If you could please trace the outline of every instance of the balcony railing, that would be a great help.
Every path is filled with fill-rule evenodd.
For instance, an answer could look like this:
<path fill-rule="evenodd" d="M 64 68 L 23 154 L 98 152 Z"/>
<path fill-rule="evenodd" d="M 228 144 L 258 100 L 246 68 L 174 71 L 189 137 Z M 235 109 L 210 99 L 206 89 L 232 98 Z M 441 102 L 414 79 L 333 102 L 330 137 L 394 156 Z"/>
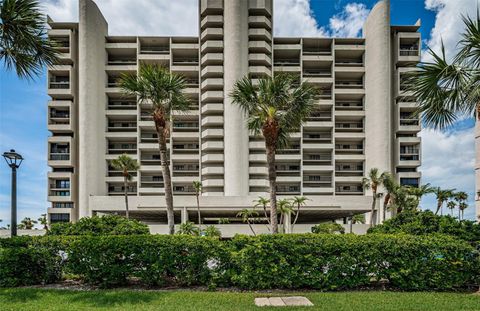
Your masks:
<path fill-rule="evenodd" d="M 304 70 L 303 72 L 303 76 L 308 77 L 331 77 L 332 75 L 331 71 L 329 70 L 320 70 L 322 69 L 315 70 L 311 69 L 313 70 Z"/>
<path fill-rule="evenodd" d="M 364 65 L 362 61 L 360 60 L 348 60 L 344 59 L 346 60 L 336 60 L 335 65 L 341 67 L 351 66 L 360 67 Z"/>
<path fill-rule="evenodd" d="M 406 118 L 408 119 L 400 119 L 399 122 L 401 126 L 418 126 L 419 124 L 419 119 L 412 119 Z"/>
<path fill-rule="evenodd" d="M 68 153 L 50 153 L 50 155 L 49 159 L 55 161 L 65 161 L 70 160 L 70 154 Z"/>
<path fill-rule="evenodd" d="M 199 62 L 198 58 L 174 58 L 172 62 L 173 65 L 198 65 L 199 63 Z"/>
<path fill-rule="evenodd" d="M 363 82 L 359 81 L 335 81 L 335 87 L 341 89 L 347 89 L 351 88 L 356 89 L 362 89 L 363 87 Z"/>
<path fill-rule="evenodd" d="M 108 104 L 108 109 L 115 110 L 135 110 L 137 106 L 135 101 L 109 101 Z"/>
<path fill-rule="evenodd" d="M 70 88 L 70 84 L 69 81 L 50 81 L 49 86 L 49 88 L 54 89 L 68 89 Z"/>
<path fill-rule="evenodd" d="M 136 59 L 111 59 L 113 60 L 108 60 L 108 65 L 135 65 L 137 64 Z"/>
<path fill-rule="evenodd" d="M 136 123 L 134 122 L 130 122 L 128 123 L 109 123 L 108 126 L 108 131 L 111 132 L 131 132 L 136 131 Z"/>
<path fill-rule="evenodd" d="M 140 53 L 143 54 L 168 54 L 169 52 L 169 47 L 167 46 L 142 46 L 140 49 Z"/>
<path fill-rule="evenodd" d="M 336 101 L 335 104 L 335 109 L 338 110 L 363 110 L 363 103 L 361 102 L 342 101 Z"/>
<path fill-rule="evenodd" d="M 331 49 L 330 48 L 326 49 L 318 48 L 312 48 L 304 47 L 303 50 L 303 54 L 306 55 L 331 55 L 332 53 Z"/>
<path fill-rule="evenodd" d="M 298 59 L 275 59 L 274 62 L 274 66 L 300 66 L 300 60 Z"/>

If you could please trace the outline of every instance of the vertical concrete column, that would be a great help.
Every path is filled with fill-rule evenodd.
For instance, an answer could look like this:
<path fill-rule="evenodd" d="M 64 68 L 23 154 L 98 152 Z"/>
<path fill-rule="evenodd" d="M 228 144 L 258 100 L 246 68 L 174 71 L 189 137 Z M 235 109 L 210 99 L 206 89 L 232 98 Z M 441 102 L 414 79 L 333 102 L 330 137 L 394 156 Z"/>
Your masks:
<path fill-rule="evenodd" d="M 181 211 L 181 223 L 184 224 L 189 221 L 188 216 L 188 211 L 186 206 L 184 206 Z"/>
<path fill-rule="evenodd" d="M 284 233 L 292 233 L 291 222 L 291 213 L 286 213 L 284 216 Z"/>
<path fill-rule="evenodd" d="M 391 65 L 390 20 L 390 4 L 389 0 L 385 0 L 379 2 L 375 5 L 366 21 L 363 29 L 366 42 L 365 61 L 365 86 L 366 90 L 365 97 L 365 128 L 366 136 L 365 142 L 366 164 L 365 166 L 367 174 L 371 168 L 378 168 L 380 172 L 392 170 L 392 146 L 393 142 L 392 131 L 392 110 Z"/>
<path fill-rule="evenodd" d="M 248 195 L 249 189 L 249 138 L 245 118 L 238 106 L 232 104 L 232 101 L 229 95 L 238 79 L 243 78 L 248 72 L 248 1 L 244 0 L 225 0 L 224 3 L 224 144 L 224 184 L 224 192 L 225 196 L 243 196 Z"/>
<path fill-rule="evenodd" d="M 89 197 L 93 195 L 106 195 L 105 175 L 106 171 L 105 151 L 106 147 L 105 138 L 105 103 L 106 99 L 105 90 L 106 77 L 105 70 L 106 55 L 105 44 L 105 38 L 108 33 L 108 25 L 95 3 L 91 0 L 79 0 L 79 16 L 78 77 L 79 81 L 78 100 L 78 171 L 79 189 L 78 193 L 79 199 L 78 205 L 80 218 L 90 216 L 92 212 L 89 206 Z"/>

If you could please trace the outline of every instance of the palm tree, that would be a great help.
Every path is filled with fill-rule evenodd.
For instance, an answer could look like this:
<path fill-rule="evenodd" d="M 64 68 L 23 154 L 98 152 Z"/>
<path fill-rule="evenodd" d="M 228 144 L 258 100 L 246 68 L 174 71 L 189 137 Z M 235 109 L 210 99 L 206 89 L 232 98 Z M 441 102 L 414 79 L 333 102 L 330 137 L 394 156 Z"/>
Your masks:
<path fill-rule="evenodd" d="M 440 215 L 443 215 L 443 204 L 449 200 L 452 196 L 455 190 L 456 189 L 447 189 L 443 190 L 439 187 L 437 187 L 434 191 L 433 193 L 435 194 L 437 202 L 437 208 L 435 212 L 436 216 L 440 210 Z"/>
<path fill-rule="evenodd" d="M 376 205 L 376 201 L 378 197 L 378 187 L 382 185 L 383 181 L 386 177 L 388 173 L 384 172 L 385 173 L 379 174 L 378 168 L 371 168 L 368 174 L 368 177 L 363 177 L 362 182 L 363 188 L 367 190 L 370 189 L 372 190 L 372 194 L 373 196 L 371 209 L 370 226 L 373 226 L 373 221 Z"/>
<path fill-rule="evenodd" d="M 254 217 L 258 216 L 258 214 L 256 211 L 247 209 L 243 209 L 235 216 L 240 217 L 241 217 L 243 222 L 247 223 L 254 236 L 256 236 L 256 234 L 254 230 L 250 221 L 251 218 Z"/>
<path fill-rule="evenodd" d="M 187 222 L 180 225 L 177 234 L 184 235 L 188 235 L 199 236 L 201 232 L 200 233 L 200 228 L 196 226 L 195 225 L 193 222 L 187 221 Z"/>
<path fill-rule="evenodd" d="M 201 214 L 200 210 L 199 197 L 201 194 L 202 189 L 202 185 L 201 181 L 193 181 L 193 186 L 195 190 L 196 199 L 197 207 L 197 211 L 199 228 L 201 228 Z"/>
<path fill-rule="evenodd" d="M 459 210 L 461 213 L 461 217 L 459 217 L 461 221 L 462 220 L 464 219 L 464 210 L 468 208 L 468 204 L 466 202 L 463 202 L 459 203 Z"/>
<path fill-rule="evenodd" d="M 44 230 L 48 230 L 47 214 L 41 214 L 41 216 L 42 217 L 38 218 L 38 222 L 42 225 Z M 1 223 L 1 219 L 0 221 Z"/>
<path fill-rule="evenodd" d="M 171 111 L 185 111 L 189 109 L 190 104 L 188 99 L 183 91 L 186 86 L 184 77 L 170 72 L 165 68 L 157 65 L 149 64 L 143 64 L 140 68 L 137 76 L 133 74 L 125 74 L 121 76 L 120 82 L 120 86 L 125 94 L 137 96 L 140 103 L 151 105 L 151 110 L 150 112 L 153 117 L 158 138 L 159 150 L 163 176 L 169 233 L 174 235 L 174 222 L 173 199 L 172 186 L 168 155 L 167 154 L 167 140 L 169 137 L 170 131 Z"/>
<path fill-rule="evenodd" d="M 233 103 L 239 105 L 247 117 L 247 122 L 249 130 L 256 135 L 262 134 L 265 141 L 268 171 L 270 198 L 270 212 L 272 233 L 278 233 L 277 203 L 276 196 L 276 180 L 275 157 L 277 150 L 288 146 L 290 134 L 299 131 L 302 124 L 310 114 L 314 107 L 314 101 L 318 91 L 312 86 L 305 83 L 298 83 L 298 79 L 290 75 L 282 74 L 277 74 L 273 77 L 265 77 L 260 79 L 257 87 L 250 78 L 246 77 L 237 81 L 230 95 L 233 99 Z"/>
<path fill-rule="evenodd" d="M 451 210 L 451 215 L 453 218 L 453 212 L 456 207 L 456 205 L 455 201 L 449 201 L 447 204 L 447 208 Z"/>
<path fill-rule="evenodd" d="M 270 221 L 268 215 L 266 206 L 268 205 L 270 201 L 266 198 L 259 196 L 259 198 L 255 201 L 253 202 L 255 203 L 254 208 L 261 206 L 262 207 L 264 212 L 265 218 L 267 221 L 268 226 L 267 224 L 268 231 L 271 231 L 270 225 Z"/>
<path fill-rule="evenodd" d="M 466 192 L 460 191 L 455 193 L 454 193 L 453 197 L 454 199 L 458 204 L 457 203 L 458 209 L 458 217 L 460 221 L 463 217 L 463 211 L 466 207 L 467 206 L 466 202 L 468 199 L 468 195 Z"/>
<path fill-rule="evenodd" d="M 306 201 L 309 200 L 307 197 L 303 196 L 294 196 L 294 197 L 292 200 L 292 204 L 296 205 L 297 209 L 296 208 L 296 213 L 295 218 L 292 224 L 292 233 L 293 231 L 294 225 L 296 224 L 299 216 L 301 207 L 305 205 L 306 205 Z"/>
<path fill-rule="evenodd" d="M 293 214 L 294 212 L 292 202 L 288 199 L 280 199 L 277 205 L 278 211 L 280 214 L 280 219 L 279 224 L 282 225 L 283 225 L 283 231 L 285 234 L 285 221 L 287 217 L 285 216 L 288 214 Z"/>
<path fill-rule="evenodd" d="M 124 194 L 126 213 L 126 218 L 129 219 L 128 195 L 128 191 L 129 183 L 132 179 L 131 171 L 136 171 L 139 169 L 139 165 L 137 161 L 126 154 L 122 154 L 115 159 L 111 160 L 110 165 L 115 169 L 121 171 L 124 178 Z"/>
<path fill-rule="evenodd" d="M 383 186 L 386 192 L 384 197 L 383 204 L 382 222 L 384 222 L 386 218 L 386 213 L 388 209 L 388 207 L 393 205 L 394 199 L 394 194 L 397 190 L 399 186 L 392 175 L 388 173 L 387 172 L 384 176 L 383 181 Z"/>
<path fill-rule="evenodd" d="M 39 2 L 34 0 L 4 0 L 0 2 L 0 61 L 3 61 L 4 65 L 7 70 L 15 70 L 18 77 L 30 79 L 37 75 L 41 74 L 43 67 L 54 64 L 58 61 L 58 52 L 55 48 L 54 44 L 46 37 L 45 16 L 41 13 Z"/>
<path fill-rule="evenodd" d="M 417 209 L 422 197 L 427 194 L 436 192 L 435 191 L 435 188 L 431 187 L 429 183 L 416 187 L 410 186 L 406 186 L 407 188 L 407 192 L 414 197 L 415 197 L 417 204 Z"/>
<path fill-rule="evenodd" d="M 33 229 L 34 225 L 38 222 L 37 221 L 30 219 L 32 218 L 26 217 L 21 221 L 20 226 L 21 229 L 29 230 Z"/>

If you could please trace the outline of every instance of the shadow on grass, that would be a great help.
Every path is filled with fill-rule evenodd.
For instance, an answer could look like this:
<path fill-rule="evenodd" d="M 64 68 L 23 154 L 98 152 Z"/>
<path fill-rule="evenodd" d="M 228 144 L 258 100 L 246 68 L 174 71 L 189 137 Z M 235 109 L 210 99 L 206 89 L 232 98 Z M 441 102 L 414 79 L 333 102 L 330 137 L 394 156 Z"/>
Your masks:
<path fill-rule="evenodd" d="M 10 290 L 8 289 L 0 290 L 0 301 L 16 303 L 33 303 L 36 301 L 40 301 L 45 298 L 55 297 L 63 303 L 71 303 L 94 307 L 108 307 L 126 305 L 132 305 L 149 303 L 158 299 L 162 300 L 163 296 L 169 295 L 168 293 L 156 292 L 154 294 L 151 292 L 116 290 L 103 291 L 105 290 L 85 291 L 57 290 L 30 289 L 25 288 L 23 289 Z"/>

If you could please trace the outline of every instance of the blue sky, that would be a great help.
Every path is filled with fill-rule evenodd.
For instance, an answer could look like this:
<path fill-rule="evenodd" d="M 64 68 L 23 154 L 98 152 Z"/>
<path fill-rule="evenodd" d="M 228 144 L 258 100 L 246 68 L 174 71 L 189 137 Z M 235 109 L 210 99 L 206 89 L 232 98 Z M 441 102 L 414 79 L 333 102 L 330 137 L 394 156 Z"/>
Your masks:
<path fill-rule="evenodd" d="M 46 93 L 46 79 L 44 74 L 33 81 L 20 80 L 12 73 L 7 72 L 0 66 L 0 152 L 14 148 L 26 158 L 18 174 L 19 218 L 27 217 L 38 218 L 47 209 L 47 182 L 46 177 L 48 169 L 46 160 L 48 136 L 46 114 L 48 97 Z M 165 35 L 196 35 L 198 22 L 197 17 L 196 0 L 140 0 L 136 1 L 122 0 L 96 0 L 109 23 L 110 34 Z M 275 35 L 327 35 L 358 34 L 362 23 L 368 12 L 377 1 L 373 0 L 354 1 L 346 0 L 275 0 Z M 471 195 L 470 207 L 466 214 L 470 219 L 474 217 L 473 197 L 474 189 L 474 175 L 473 168 L 474 148 L 472 120 L 465 120 L 445 133 L 424 130 L 421 135 L 423 140 L 423 181 L 443 187 L 466 191 Z M 391 23 L 398 25 L 415 23 L 419 17 L 422 21 L 421 32 L 425 47 L 428 43 L 433 48 L 437 50 L 441 37 L 447 46 L 447 53 L 454 53 L 454 45 L 462 28 L 459 17 L 460 13 L 474 12 L 478 4 L 478 0 L 391 0 Z M 76 21 L 78 3 L 74 0 L 42 0 L 43 9 L 57 21 Z M 10 170 L 5 164 L 0 164 L 0 219 L 5 220 L 0 226 L 9 223 L 10 195 Z M 422 201 L 423 208 L 433 208 L 435 203 L 432 195 Z M 148 14 L 154 14 L 154 18 L 149 18 Z M 185 22 L 180 24 L 178 18 Z"/>

